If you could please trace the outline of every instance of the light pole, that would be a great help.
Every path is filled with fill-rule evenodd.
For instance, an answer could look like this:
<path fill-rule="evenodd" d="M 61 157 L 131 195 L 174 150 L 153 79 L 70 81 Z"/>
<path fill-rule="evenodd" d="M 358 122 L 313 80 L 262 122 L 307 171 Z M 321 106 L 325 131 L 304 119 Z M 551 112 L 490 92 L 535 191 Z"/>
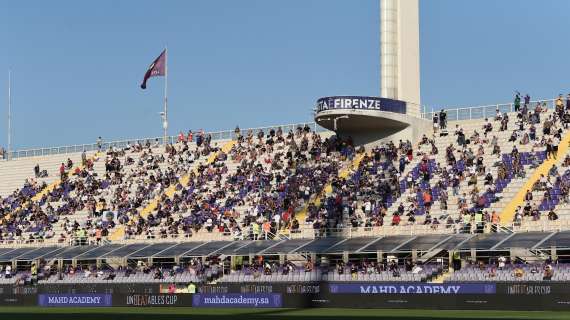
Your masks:
<path fill-rule="evenodd" d="M 167 131 L 168 125 L 166 112 L 159 112 L 160 118 L 161 116 L 161 121 L 164 132 L 163 139 L 163 144 L 166 145 L 167 143 Z"/>
<path fill-rule="evenodd" d="M 8 72 L 8 135 L 7 133 L 8 144 L 7 149 L 8 147 L 6 158 L 7 160 L 11 160 L 12 146 L 12 134 L 11 107 L 11 69 L 9 69 Z"/>

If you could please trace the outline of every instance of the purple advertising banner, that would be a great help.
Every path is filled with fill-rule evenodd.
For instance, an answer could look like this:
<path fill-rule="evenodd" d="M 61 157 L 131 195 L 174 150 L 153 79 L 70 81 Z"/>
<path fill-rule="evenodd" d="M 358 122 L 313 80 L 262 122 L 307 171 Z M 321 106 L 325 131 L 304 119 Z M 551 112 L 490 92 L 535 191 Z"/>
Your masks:
<path fill-rule="evenodd" d="M 414 294 L 443 295 L 466 294 L 496 294 L 496 284 L 474 283 L 451 283 L 439 284 L 421 283 L 417 283 L 342 283 L 330 284 L 330 292 L 334 294 L 346 293 L 369 294 Z"/>
<path fill-rule="evenodd" d="M 112 306 L 112 294 L 38 294 L 38 305 L 45 307 L 108 307 Z"/>
<path fill-rule="evenodd" d="M 278 308 L 282 306 L 282 299 L 281 294 L 276 293 L 262 294 L 246 294 L 228 293 L 226 294 L 194 294 L 192 298 L 192 307 L 214 307 L 218 308 L 228 307 L 237 308 L 241 307 L 246 308 Z"/>

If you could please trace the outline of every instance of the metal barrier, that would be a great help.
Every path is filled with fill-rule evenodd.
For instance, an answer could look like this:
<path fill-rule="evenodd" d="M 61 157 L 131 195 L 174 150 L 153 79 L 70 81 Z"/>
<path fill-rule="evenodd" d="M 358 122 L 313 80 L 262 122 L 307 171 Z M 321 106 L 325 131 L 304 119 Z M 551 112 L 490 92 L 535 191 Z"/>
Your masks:
<path fill-rule="evenodd" d="M 44 156 L 50 155 L 86 152 L 95 151 L 99 150 L 99 146 L 97 143 L 83 144 L 66 146 L 19 150 L 13 151 L 4 156 L 13 159 L 29 157 Z M 284 133 L 288 133 L 290 130 L 294 130 L 299 127 L 309 126 L 313 131 L 320 132 L 324 132 L 328 130 L 319 126 L 314 122 L 302 123 L 262 127 L 241 129 L 242 135 L 251 130 L 255 134 L 262 130 L 267 135 L 271 129 L 277 130 L 280 127 Z M 164 137 L 152 137 L 150 138 L 137 138 L 113 141 L 105 142 L 101 143 L 101 150 L 106 150 L 112 147 L 123 148 L 138 142 L 143 143 L 149 142 L 163 144 Z M 211 135 L 213 141 L 236 139 L 235 130 L 226 130 L 224 131 L 205 132 L 204 135 Z M 167 143 L 174 143 L 178 140 L 178 135 L 167 137 Z M 197 130 L 194 134 L 198 134 Z"/>
<path fill-rule="evenodd" d="M 349 238 L 360 237 L 382 237 L 398 235 L 406 235 L 413 236 L 436 233 L 439 234 L 455 234 L 459 233 L 464 229 L 464 225 L 460 224 L 449 224 L 442 223 L 436 226 L 434 225 L 425 225 L 419 224 L 390 226 L 390 225 L 375 227 L 351 227 L 328 229 L 324 231 L 314 230 L 316 238 L 329 237 Z"/>
<path fill-rule="evenodd" d="M 304 226 L 287 234 L 268 235 L 261 234 L 260 240 L 271 238 L 279 240 L 292 239 L 311 239 L 331 237 L 339 238 L 382 237 L 403 235 L 412 236 L 418 236 L 432 234 L 457 234 L 461 233 L 474 234 L 481 232 L 486 233 L 506 233 L 545 232 L 556 232 L 570 229 L 570 220 L 546 221 L 524 221 L 520 224 L 509 223 L 502 225 L 498 225 L 487 222 L 482 223 L 478 226 L 474 223 L 469 225 L 456 223 L 450 224 L 443 222 L 437 226 L 416 224 L 412 225 L 385 226 L 375 227 L 349 227 L 323 230 L 314 229 L 310 226 Z M 139 235 L 111 241 L 104 237 L 100 242 L 93 237 L 76 238 L 72 236 L 62 241 L 57 238 L 29 240 L 25 239 L 9 240 L 0 240 L 0 248 L 40 247 L 53 246 L 62 247 L 66 246 L 89 245 L 127 244 L 142 243 L 150 244 L 163 243 L 198 242 L 223 241 L 232 241 L 236 238 L 232 235 L 215 231 L 211 233 L 200 233 L 192 236 L 183 234 L 175 235 L 168 235 L 167 237 Z"/>
<path fill-rule="evenodd" d="M 498 109 L 501 113 L 514 111 L 514 104 L 512 103 L 482 106 L 453 108 L 443 108 L 447 113 L 447 121 L 453 121 L 468 120 L 490 118 L 495 116 Z M 7 157 L 13 159 L 29 157 L 63 154 L 95 151 L 100 148 L 96 142 L 89 144 L 84 144 L 65 146 L 12 151 Z M 303 127 L 306 125 L 316 132 L 324 132 L 329 131 L 313 122 L 301 123 L 242 129 L 241 132 L 245 133 L 251 130 L 255 133 L 262 131 L 267 134 L 272 129 L 276 129 L 281 128 L 285 133 L 295 129 L 300 126 Z M 138 142 L 145 143 L 147 142 L 163 144 L 164 137 L 152 137 L 150 138 L 138 138 L 104 142 L 100 145 L 102 150 L 106 150 L 111 147 L 123 148 Z M 236 135 L 234 130 L 206 132 L 205 135 L 211 135 L 213 141 L 234 139 Z M 538 103 L 545 104 L 548 109 L 554 108 L 556 99 L 546 99 L 529 102 L 532 108 Z M 426 119 L 431 120 L 436 110 L 412 115 Z M 167 137 L 167 143 L 173 143 L 177 141 L 177 135 Z M 414 105 L 415 109 L 420 109 L 419 105 Z"/>
<path fill-rule="evenodd" d="M 451 108 L 441 108 L 447 112 L 447 121 L 475 120 L 476 119 L 493 118 L 496 114 L 497 109 L 502 113 L 507 113 L 514 112 L 514 103 L 508 103 L 506 104 L 499 104 L 483 106 Z M 554 109 L 556 99 L 546 99 L 544 100 L 530 101 L 530 107 L 533 108 L 539 103 L 542 105 L 546 104 L 547 109 Z M 434 114 L 438 112 L 438 110 L 434 110 L 431 112 L 426 112 L 422 113 L 421 118 L 431 120 Z"/>

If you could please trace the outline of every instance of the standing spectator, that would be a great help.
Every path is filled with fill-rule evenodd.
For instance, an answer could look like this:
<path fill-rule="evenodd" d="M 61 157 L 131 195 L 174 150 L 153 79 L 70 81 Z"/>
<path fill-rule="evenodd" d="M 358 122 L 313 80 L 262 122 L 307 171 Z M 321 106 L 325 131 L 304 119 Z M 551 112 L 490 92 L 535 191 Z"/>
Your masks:
<path fill-rule="evenodd" d="M 518 112 L 520 108 L 521 100 L 520 94 L 517 90 L 516 95 L 514 101 L 514 111 L 517 112 Z"/>
<path fill-rule="evenodd" d="M 447 114 L 444 109 L 441 109 L 440 114 L 439 112 L 439 117 L 440 127 L 442 130 L 447 128 Z"/>
<path fill-rule="evenodd" d="M 196 145 L 199 147 L 201 147 L 202 144 L 204 139 L 202 132 L 200 131 L 197 136 L 196 141 Z"/>
<path fill-rule="evenodd" d="M 85 150 L 84 149 L 81 155 L 82 166 L 85 167 L 87 163 L 87 159 Z"/>
<path fill-rule="evenodd" d="M 500 215 L 495 211 L 492 212 L 491 220 L 492 224 L 496 227 L 500 222 Z"/>
<path fill-rule="evenodd" d="M 553 143 L 552 139 L 549 138 L 546 143 L 546 152 L 547 160 L 551 158 L 553 155 Z"/>
<path fill-rule="evenodd" d="M 38 277 L 38 271 L 37 266 L 35 262 L 32 262 L 31 269 L 31 280 L 32 284 L 37 284 L 37 279 L 38 281 L 37 275 Z"/>
<path fill-rule="evenodd" d="M 40 174 L 40 169 L 39 164 L 36 164 L 35 168 L 34 166 L 34 173 L 36 178 L 39 178 Z"/>
<path fill-rule="evenodd" d="M 63 181 L 65 176 L 65 164 L 62 162 L 59 169 L 60 175 L 61 180 Z"/>
<path fill-rule="evenodd" d="M 103 141 L 101 136 L 99 136 L 96 142 L 99 153 L 100 152 L 102 148 Z"/>
<path fill-rule="evenodd" d="M 235 130 L 234 131 L 236 140 L 240 141 L 241 139 L 241 132 L 239 126 L 236 126 Z"/>
<path fill-rule="evenodd" d="M 552 140 L 552 154 L 554 159 L 556 159 L 557 158 L 558 148 L 560 141 L 560 140 L 557 135 L 555 135 Z"/>
<path fill-rule="evenodd" d="M 530 190 L 527 189 L 524 200 L 527 201 L 532 201 L 533 199 L 532 191 L 531 193 Z"/>
<path fill-rule="evenodd" d="M 438 128 L 439 128 L 439 114 L 436 112 L 434 112 L 433 119 L 433 125 L 434 133 L 436 133 Z"/>
<path fill-rule="evenodd" d="M 96 241 L 97 245 L 100 245 L 102 237 L 102 232 L 101 228 L 97 228 L 95 234 Z"/>
<path fill-rule="evenodd" d="M 178 137 L 178 142 L 185 142 L 185 136 L 183 132 L 181 131 L 180 130 Z"/>
<path fill-rule="evenodd" d="M 559 96 L 556 100 L 555 104 L 556 108 L 556 110 L 561 109 L 563 109 L 563 95 L 561 94 L 559 94 Z"/>

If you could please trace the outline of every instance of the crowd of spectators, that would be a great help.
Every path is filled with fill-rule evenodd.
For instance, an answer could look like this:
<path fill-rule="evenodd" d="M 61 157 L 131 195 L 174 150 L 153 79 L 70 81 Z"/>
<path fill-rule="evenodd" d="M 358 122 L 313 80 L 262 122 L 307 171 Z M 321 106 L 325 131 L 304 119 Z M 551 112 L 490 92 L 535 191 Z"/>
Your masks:
<path fill-rule="evenodd" d="M 162 146 L 158 140 L 137 141 L 122 148 L 111 146 L 105 149 L 102 139 L 98 139 L 99 157 L 88 158 L 83 152 L 80 165 L 68 159 L 59 166 L 59 183 L 51 187 L 37 181 L 48 173 L 37 164 L 34 168 L 34 177 L 27 180 L 23 187 L 0 200 L 0 240 L 31 240 L 54 239 L 63 242 L 73 238 L 83 242 L 89 239 L 99 242 L 120 226 L 124 227 L 126 237 L 147 239 L 191 236 L 198 232 L 218 232 L 239 239 L 272 239 L 283 229 L 297 231 L 308 225 L 322 234 L 334 229 L 349 227 L 373 227 L 424 224 L 434 228 L 500 222 L 498 212 L 485 210 L 501 198 L 501 192 L 512 179 L 522 179 L 545 159 L 556 158 L 562 135 L 570 120 L 570 96 L 565 104 L 562 95 L 554 103 L 554 109 L 550 113 L 542 103 L 531 103 L 529 94 L 524 97 L 517 93 L 513 113 L 496 112 L 494 119 L 485 119 L 481 127 L 467 132 L 458 124 L 448 134 L 447 111 L 435 112 L 433 123 L 440 135 L 424 135 L 415 147 L 410 141 L 387 142 L 368 151 L 355 148 L 350 138 L 328 137 L 312 132 L 307 126 L 285 133 L 279 128 L 259 132 L 234 130 L 235 144 L 224 152 L 204 131 L 180 133 L 175 143 Z M 533 189 L 544 193 L 542 201 L 545 205 L 530 204 L 518 209 L 515 222 L 527 215 L 538 221 L 542 212 L 549 212 L 548 219 L 557 219 L 552 209 L 560 200 L 567 201 L 568 189 L 563 175 L 554 170 Z M 360 159 L 347 175 L 339 175 L 341 170 L 349 168 L 355 159 Z M 154 200 L 157 204 L 153 211 L 142 212 Z M 563 165 L 570 166 L 570 157 L 565 157 Z M 509 137 L 508 144 L 502 143 L 505 134 Z M 175 192 L 165 194 L 170 187 Z"/>
<path fill-rule="evenodd" d="M 549 281 L 555 277 L 555 269 L 559 266 L 558 261 L 549 257 L 543 262 L 535 262 L 527 263 L 519 261 L 514 261 L 504 256 L 497 256 L 485 260 L 471 261 L 466 262 L 466 265 L 456 270 L 449 281 L 463 281 L 467 280 L 476 281 L 516 281 L 514 280 Z M 470 278 L 465 276 L 470 274 Z"/>

